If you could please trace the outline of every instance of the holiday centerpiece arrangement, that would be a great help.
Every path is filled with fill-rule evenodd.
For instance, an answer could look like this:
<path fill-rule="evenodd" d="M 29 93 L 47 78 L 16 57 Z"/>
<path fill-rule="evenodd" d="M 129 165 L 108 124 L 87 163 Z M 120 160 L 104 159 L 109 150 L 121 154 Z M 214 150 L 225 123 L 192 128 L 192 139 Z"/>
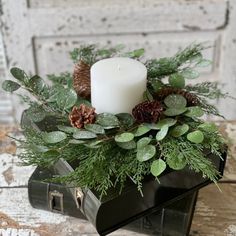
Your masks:
<path fill-rule="evenodd" d="M 190 172 L 216 183 L 220 176 L 219 168 L 215 165 L 214 158 L 220 160 L 225 150 L 225 142 L 214 123 L 205 121 L 200 118 L 206 114 L 221 116 L 215 106 L 210 103 L 209 99 L 226 98 L 229 94 L 221 92 L 216 82 L 191 83 L 200 75 L 196 68 L 208 66 L 211 62 L 203 58 L 202 53 L 207 47 L 200 44 L 193 44 L 177 53 L 172 57 L 142 61 L 144 50 L 140 49 L 125 53 L 123 47 L 102 48 L 95 45 L 84 45 L 70 53 L 75 65 L 73 74 L 63 73 L 59 75 L 48 75 L 46 80 L 37 75 L 29 76 L 22 70 L 18 68 L 12 68 L 11 73 L 17 81 L 7 80 L 2 84 L 3 89 L 10 92 L 14 92 L 22 88 L 29 92 L 32 96 L 18 94 L 29 106 L 26 115 L 34 124 L 38 124 L 39 129 L 35 129 L 30 126 L 24 125 L 25 140 L 20 140 L 20 145 L 23 149 L 20 156 L 25 163 L 45 167 L 52 166 L 61 160 L 71 163 L 77 163 L 68 174 L 55 176 L 53 180 L 80 187 L 82 191 L 94 189 L 100 199 L 110 195 L 109 189 L 116 189 L 122 196 L 129 181 L 136 186 L 141 196 L 145 197 L 144 180 L 155 181 L 157 186 L 162 184 L 161 176 L 171 172 L 180 173 L 187 168 Z M 214 157 L 209 159 L 209 153 Z"/>

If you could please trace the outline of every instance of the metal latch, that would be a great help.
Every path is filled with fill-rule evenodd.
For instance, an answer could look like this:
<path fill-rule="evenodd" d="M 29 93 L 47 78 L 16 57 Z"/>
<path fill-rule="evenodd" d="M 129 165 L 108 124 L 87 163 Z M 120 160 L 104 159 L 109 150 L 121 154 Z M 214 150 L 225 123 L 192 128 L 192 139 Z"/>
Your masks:
<path fill-rule="evenodd" d="M 64 213 L 63 198 L 63 194 L 57 191 L 49 191 L 49 207 L 51 211 L 60 213 Z"/>

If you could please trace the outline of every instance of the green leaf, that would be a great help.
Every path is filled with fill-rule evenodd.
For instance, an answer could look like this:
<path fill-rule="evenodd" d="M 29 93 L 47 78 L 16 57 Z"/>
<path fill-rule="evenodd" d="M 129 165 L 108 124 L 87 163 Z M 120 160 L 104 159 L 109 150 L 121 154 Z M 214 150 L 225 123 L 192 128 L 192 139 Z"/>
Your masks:
<path fill-rule="evenodd" d="M 191 106 L 193 107 L 188 107 L 186 113 L 184 113 L 185 116 L 192 117 L 200 117 L 204 115 L 204 111 L 200 108 L 202 107 L 196 106 Z"/>
<path fill-rule="evenodd" d="M 133 125 L 135 121 L 132 115 L 128 113 L 118 113 L 120 114 L 116 114 L 116 115 L 118 118 L 122 126 L 126 127 L 124 128 L 128 128 L 132 126 L 133 126 Z"/>
<path fill-rule="evenodd" d="M 148 160 L 154 157 L 156 153 L 156 147 L 153 145 L 148 145 L 142 148 L 143 149 L 138 149 L 137 152 L 137 159 L 141 162 L 147 161 Z"/>
<path fill-rule="evenodd" d="M 56 150 L 50 150 L 48 151 L 44 153 L 43 152 L 43 157 L 47 159 L 52 160 L 52 162 L 56 160 L 55 159 L 59 157 L 60 155 L 60 153 Z"/>
<path fill-rule="evenodd" d="M 97 137 L 98 136 L 94 133 L 89 131 L 79 130 L 78 130 L 73 134 L 73 138 L 76 139 L 92 139 Z"/>
<path fill-rule="evenodd" d="M 24 83 L 27 83 L 29 78 L 28 77 L 26 73 L 21 69 L 16 67 L 12 67 L 14 68 L 11 68 L 10 72 L 13 76 L 15 78 L 20 81 Z"/>
<path fill-rule="evenodd" d="M 78 107 L 82 104 L 83 104 L 87 106 L 92 107 L 91 103 L 87 100 L 80 98 L 78 98 L 76 104 L 74 105 Z"/>
<path fill-rule="evenodd" d="M 166 126 L 170 127 L 176 124 L 177 120 L 176 120 L 172 118 L 166 118 L 161 120 L 155 125 L 154 123 L 154 127 L 151 129 L 161 129 L 162 127 L 168 125 Z"/>
<path fill-rule="evenodd" d="M 181 95 L 177 94 L 171 94 L 167 96 L 164 100 L 165 105 L 169 108 L 173 108 L 177 109 L 181 108 L 185 108 L 187 104 L 187 100 Z"/>
<path fill-rule="evenodd" d="M 166 164 L 165 161 L 161 160 L 163 159 L 159 159 L 154 161 L 153 162 L 151 165 L 151 171 L 152 175 L 156 177 L 160 175 L 166 168 Z"/>
<path fill-rule="evenodd" d="M 161 80 L 154 78 L 156 79 L 151 79 L 150 84 L 151 82 L 152 89 L 153 87 L 154 92 L 158 92 L 159 90 L 163 88 L 164 84 Z"/>
<path fill-rule="evenodd" d="M 164 111 L 164 114 L 167 116 L 176 116 L 181 114 L 185 112 L 186 112 L 187 108 L 185 107 L 183 108 L 169 108 Z"/>
<path fill-rule="evenodd" d="M 77 131 L 78 129 L 74 127 L 59 125 L 56 127 L 61 131 L 65 132 L 66 133 L 73 133 Z"/>
<path fill-rule="evenodd" d="M 123 142 L 125 143 L 120 142 L 122 143 L 117 143 L 117 145 L 123 149 L 129 150 L 134 149 L 136 148 L 136 144 L 134 140 L 133 140 L 129 142 Z"/>
<path fill-rule="evenodd" d="M 137 145 L 138 150 L 139 149 L 144 147 L 148 145 L 151 141 L 152 139 L 149 137 L 145 137 L 141 138 L 139 141 L 138 139 Z"/>
<path fill-rule="evenodd" d="M 198 63 L 202 60 L 202 56 L 203 57 L 201 53 L 198 53 L 195 55 L 191 58 L 190 57 L 190 62 L 193 63 Z"/>
<path fill-rule="evenodd" d="M 69 139 L 69 144 L 73 144 L 78 145 L 79 144 L 83 144 L 86 142 L 83 140 L 71 139 L 70 141 Z"/>
<path fill-rule="evenodd" d="M 38 94 L 39 94 L 43 91 L 45 84 L 41 77 L 40 77 L 37 75 L 33 76 L 29 81 L 29 85 L 32 90 Z"/>
<path fill-rule="evenodd" d="M 32 105 L 29 109 L 27 109 L 26 113 L 29 118 L 34 122 L 39 122 L 43 120 L 44 120 L 45 116 L 46 118 L 45 110 L 41 107 L 43 106 L 38 105 L 34 104 L 36 105 Z"/>
<path fill-rule="evenodd" d="M 198 71 L 190 69 L 191 68 L 188 68 L 184 69 L 181 73 L 182 76 L 187 79 L 193 79 L 198 78 L 200 74 L 199 73 Z"/>
<path fill-rule="evenodd" d="M 92 132 L 96 134 L 104 134 L 105 132 L 104 128 L 100 125 L 96 124 L 86 124 L 85 127 L 85 129 Z"/>
<path fill-rule="evenodd" d="M 118 118 L 114 115 L 109 113 L 102 113 L 97 115 L 96 123 L 100 124 L 101 125 L 106 129 L 112 128 L 119 127 L 119 122 Z"/>
<path fill-rule="evenodd" d="M 185 157 L 181 154 L 180 154 L 176 156 L 170 156 L 166 158 L 166 161 L 168 165 L 171 169 L 178 170 L 179 170 L 183 169 L 186 165 L 187 163 Z"/>
<path fill-rule="evenodd" d="M 179 137 L 186 133 L 189 129 L 189 126 L 186 124 L 182 124 L 184 125 L 179 125 L 174 127 L 171 132 L 171 135 L 174 137 Z"/>
<path fill-rule="evenodd" d="M 143 56 L 143 55 L 145 51 L 143 48 L 139 48 L 141 49 L 137 49 L 133 51 L 125 53 L 123 56 L 134 58 L 138 58 L 142 56 Z"/>
<path fill-rule="evenodd" d="M 67 89 L 58 94 L 60 96 L 58 96 L 56 101 L 57 101 L 58 106 L 63 110 L 69 109 L 70 108 L 75 105 L 75 104 L 77 100 L 77 95 L 74 89 Z"/>
<path fill-rule="evenodd" d="M 185 80 L 183 76 L 183 75 L 176 73 L 177 74 L 173 74 L 169 76 L 169 84 L 173 87 L 180 88 L 184 88 L 185 86 Z"/>
<path fill-rule="evenodd" d="M 206 67 L 212 64 L 212 61 L 211 60 L 203 59 L 195 65 L 198 67 Z"/>
<path fill-rule="evenodd" d="M 54 132 L 45 133 L 47 132 L 43 133 L 42 138 L 46 143 L 54 144 L 62 141 L 66 139 L 67 137 L 67 136 L 64 132 L 60 131 L 52 131 Z"/>
<path fill-rule="evenodd" d="M 214 132 L 218 131 L 218 127 L 213 123 L 209 123 L 207 122 L 205 123 L 204 123 L 198 126 L 198 128 L 202 129 L 202 130 L 210 133 L 214 133 Z"/>
<path fill-rule="evenodd" d="M 192 142 L 197 144 L 202 143 L 204 139 L 204 135 L 203 134 L 200 130 L 195 130 L 197 131 L 194 131 L 190 133 L 187 135 L 187 139 Z"/>
<path fill-rule="evenodd" d="M 101 146 L 99 144 L 103 142 L 102 140 L 94 140 L 96 141 L 91 141 L 86 143 L 86 144 L 83 145 L 90 148 L 98 148 Z"/>
<path fill-rule="evenodd" d="M 29 148 L 30 146 L 30 148 L 33 152 L 42 153 L 47 152 L 49 150 L 47 146 L 40 145 L 34 144 L 30 144 Z"/>
<path fill-rule="evenodd" d="M 13 81 L 9 80 L 5 80 L 2 84 L 2 89 L 8 92 L 13 92 L 17 90 L 21 87 L 20 84 L 17 83 Z"/>
<path fill-rule="evenodd" d="M 163 140 L 166 136 L 168 132 L 169 126 L 168 125 L 164 125 L 159 132 L 157 132 L 156 136 L 156 140 L 159 141 Z"/>
<path fill-rule="evenodd" d="M 139 126 L 134 135 L 136 136 L 134 137 L 138 137 L 141 136 L 145 134 L 151 130 L 151 128 L 147 126 L 142 124 L 142 125 Z"/>
<path fill-rule="evenodd" d="M 143 97 L 143 99 L 146 101 L 153 101 L 154 100 L 152 95 L 148 89 L 144 92 Z"/>
<path fill-rule="evenodd" d="M 133 140 L 134 138 L 134 134 L 129 132 L 124 132 L 124 133 L 116 135 L 115 137 L 115 141 L 120 143 L 129 142 Z"/>

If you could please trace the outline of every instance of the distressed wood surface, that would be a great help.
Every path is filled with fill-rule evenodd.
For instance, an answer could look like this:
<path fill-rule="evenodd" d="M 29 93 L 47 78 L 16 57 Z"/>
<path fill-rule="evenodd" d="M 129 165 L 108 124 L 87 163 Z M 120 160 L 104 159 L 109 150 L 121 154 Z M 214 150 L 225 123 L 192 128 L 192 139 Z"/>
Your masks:
<path fill-rule="evenodd" d="M 96 232 L 92 225 L 86 221 L 74 218 L 32 208 L 29 203 L 27 193 L 27 182 L 29 177 L 34 169 L 34 167 L 22 167 L 20 161 L 17 156 L 20 150 L 16 150 L 16 144 L 5 135 L 11 135 L 17 137 L 21 136 L 18 127 L 8 126 L 0 126 L 0 219 L 0 236 L 63 236 L 67 235 L 76 236 L 97 236 Z M 224 177 L 219 185 L 222 190 L 221 194 L 214 184 L 201 189 L 199 195 L 191 229 L 191 236 L 236 236 L 236 206 L 235 201 L 236 197 L 235 184 L 225 183 L 229 181 L 236 181 L 236 121 L 220 123 L 222 133 L 229 138 L 229 152 Z M 124 229 L 120 229 L 110 234 L 116 236 L 124 236 L 145 235 L 129 231 Z"/>

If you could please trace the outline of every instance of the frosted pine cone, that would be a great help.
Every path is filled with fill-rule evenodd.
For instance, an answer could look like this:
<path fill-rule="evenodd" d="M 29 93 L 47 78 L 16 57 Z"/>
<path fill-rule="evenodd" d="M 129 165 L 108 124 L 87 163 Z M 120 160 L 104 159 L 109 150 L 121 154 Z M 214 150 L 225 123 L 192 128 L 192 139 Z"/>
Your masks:
<path fill-rule="evenodd" d="M 173 94 L 178 94 L 184 96 L 187 101 L 188 106 L 195 106 L 199 104 L 199 100 L 197 96 L 196 95 L 181 89 L 175 88 L 173 88 L 169 87 L 161 89 L 158 93 L 157 92 L 154 96 L 155 99 L 159 101 L 163 101 L 168 95 Z"/>
<path fill-rule="evenodd" d="M 82 104 L 78 107 L 74 106 L 70 114 L 69 115 L 69 119 L 71 123 L 72 126 L 78 128 L 83 128 L 85 124 L 91 124 L 95 122 L 96 115 L 95 110 L 95 108 L 92 108 L 87 106 L 83 104 Z"/>
<path fill-rule="evenodd" d="M 150 101 L 152 102 L 146 101 L 144 102 L 139 104 L 133 108 L 132 113 L 134 117 L 138 123 L 155 123 L 158 121 L 163 110 L 163 108 L 160 102 L 156 101 Z"/>
<path fill-rule="evenodd" d="M 73 86 L 78 96 L 79 96 L 86 99 L 90 99 L 91 93 L 90 74 L 90 65 L 86 64 L 84 61 L 80 60 L 75 66 L 73 76 Z"/>

